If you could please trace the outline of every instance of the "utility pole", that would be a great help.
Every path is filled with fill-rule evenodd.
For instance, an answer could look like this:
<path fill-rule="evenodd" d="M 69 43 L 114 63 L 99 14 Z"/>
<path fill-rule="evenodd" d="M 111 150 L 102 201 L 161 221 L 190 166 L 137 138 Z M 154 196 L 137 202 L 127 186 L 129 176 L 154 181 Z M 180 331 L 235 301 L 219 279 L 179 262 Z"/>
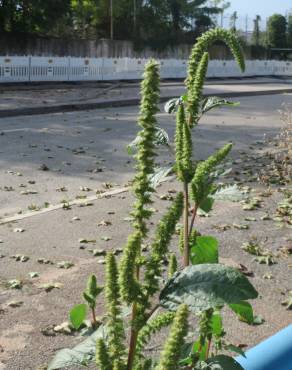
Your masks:
<path fill-rule="evenodd" d="M 133 0 L 133 22 L 134 34 L 136 33 L 137 19 L 137 7 L 136 0 Z"/>
<path fill-rule="evenodd" d="M 246 42 L 248 42 L 248 15 L 246 15 L 245 22 L 245 34 Z"/>
<path fill-rule="evenodd" d="M 114 38 L 114 28 L 113 21 L 114 23 L 113 16 L 113 0 L 110 0 L 110 39 L 113 40 Z"/>

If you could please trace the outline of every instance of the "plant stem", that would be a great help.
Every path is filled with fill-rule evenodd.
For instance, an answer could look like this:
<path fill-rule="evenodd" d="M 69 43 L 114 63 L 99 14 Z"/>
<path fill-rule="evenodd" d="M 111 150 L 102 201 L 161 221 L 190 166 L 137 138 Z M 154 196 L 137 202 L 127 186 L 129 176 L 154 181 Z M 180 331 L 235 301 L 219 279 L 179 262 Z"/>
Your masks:
<path fill-rule="evenodd" d="M 94 308 L 90 309 L 92 310 L 92 325 L 95 329 L 97 327 L 97 323 L 95 310 Z"/>
<path fill-rule="evenodd" d="M 136 348 L 138 334 L 138 330 L 135 327 L 135 321 L 137 314 L 137 305 L 134 301 L 132 309 L 131 326 L 130 342 L 129 347 L 128 359 L 127 366 L 127 370 L 131 370 L 133 366 L 134 359 Z M 136 267 L 136 278 L 139 282 L 140 274 L 140 267 L 138 264 Z"/>
<path fill-rule="evenodd" d="M 198 205 L 197 207 L 196 203 L 193 209 L 191 221 L 190 226 L 189 232 L 189 236 L 190 236 L 193 228 L 195 219 L 197 214 L 198 209 Z"/>
<path fill-rule="evenodd" d="M 137 306 L 135 302 L 133 303 L 132 312 L 132 316 L 131 321 L 132 319 L 131 329 L 130 340 L 128 357 L 127 366 L 127 370 L 132 370 L 134 359 L 136 347 L 137 342 L 138 332 L 135 328 L 135 324 L 134 322 L 136 318 L 137 310 Z"/>
<path fill-rule="evenodd" d="M 184 185 L 184 255 L 183 266 L 185 267 L 189 265 L 189 240 L 188 221 L 189 204 L 188 195 L 188 184 L 185 180 Z"/>
<path fill-rule="evenodd" d="M 206 355 L 206 361 L 208 359 L 211 345 L 212 337 L 208 340 Z"/>
<path fill-rule="evenodd" d="M 157 305 L 155 305 L 147 315 L 147 317 L 146 321 L 148 321 L 155 312 L 160 306 L 158 303 Z"/>

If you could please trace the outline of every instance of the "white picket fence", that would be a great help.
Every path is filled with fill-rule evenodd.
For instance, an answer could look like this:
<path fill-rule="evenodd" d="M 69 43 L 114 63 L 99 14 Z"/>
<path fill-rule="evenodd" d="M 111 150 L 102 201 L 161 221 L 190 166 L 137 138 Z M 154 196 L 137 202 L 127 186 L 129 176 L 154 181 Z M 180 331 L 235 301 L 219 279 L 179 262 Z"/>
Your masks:
<path fill-rule="evenodd" d="M 148 59 L 116 58 L 97 58 L 51 57 L 53 58 L 28 56 L 20 57 L 0 57 L 0 83 L 15 82 L 54 81 L 101 81 L 141 79 L 144 67 Z M 268 61 L 256 60 L 251 60 L 246 62 L 246 71 L 241 73 L 235 61 L 212 60 L 209 64 L 207 77 L 227 77 L 262 76 L 292 76 L 292 63 L 272 60 Z M 161 78 L 183 78 L 186 76 L 187 60 L 166 59 L 161 61 Z"/>

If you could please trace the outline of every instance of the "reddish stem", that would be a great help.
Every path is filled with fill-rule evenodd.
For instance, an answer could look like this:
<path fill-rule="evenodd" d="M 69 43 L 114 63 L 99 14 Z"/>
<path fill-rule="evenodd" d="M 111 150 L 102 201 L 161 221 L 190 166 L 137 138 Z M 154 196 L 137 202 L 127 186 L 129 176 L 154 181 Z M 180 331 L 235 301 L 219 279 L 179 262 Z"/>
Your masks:
<path fill-rule="evenodd" d="M 134 319 L 135 320 L 137 312 L 137 307 L 135 302 L 133 305 L 132 312 L 132 325 L 130 339 L 129 349 L 127 365 L 127 370 L 132 370 L 134 359 L 136 347 L 137 342 L 138 332 L 134 327 L 135 323 L 133 323 Z"/>
<path fill-rule="evenodd" d="M 183 266 L 186 267 L 189 265 L 189 241 L 188 222 L 189 202 L 188 197 L 188 183 L 186 182 L 184 182 L 184 253 Z"/>
<path fill-rule="evenodd" d="M 211 343 L 212 339 L 211 337 L 208 341 L 206 355 L 206 361 L 208 359 L 211 346 Z"/>
<path fill-rule="evenodd" d="M 196 203 L 192 211 L 192 216 L 190 226 L 189 235 L 190 237 L 193 228 L 195 219 L 197 214 L 198 209 L 198 205 L 197 207 Z"/>
<path fill-rule="evenodd" d="M 97 326 L 97 322 L 95 310 L 94 308 L 90 309 L 92 310 L 92 325 L 95 329 Z"/>

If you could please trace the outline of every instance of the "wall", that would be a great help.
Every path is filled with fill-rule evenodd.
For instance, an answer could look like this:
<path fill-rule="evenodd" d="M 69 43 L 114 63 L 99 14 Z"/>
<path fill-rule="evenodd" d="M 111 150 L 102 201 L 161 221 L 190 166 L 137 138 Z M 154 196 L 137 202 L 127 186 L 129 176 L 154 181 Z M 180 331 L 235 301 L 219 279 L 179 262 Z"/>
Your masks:
<path fill-rule="evenodd" d="M 54 57 L 61 57 L 65 56 L 98 58 L 101 57 L 116 58 L 120 57 L 139 58 L 145 58 L 154 57 L 160 59 L 166 59 L 170 58 L 177 59 L 188 59 L 192 45 L 180 45 L 173 48 L 169 48 L 160 52 L 154 51 L 148 48 L 138 52 L 134 50 L 132 41 L 106 40 L 87 40 L 43 38 L 31 36 L 24 34 L 18 34 L 2 33 L 0 36 L 0 55 L 19 56 L 28 55 Z M 230 59 L 231 56 L 227 48 L 223 45 L 215 45 L 210 48 L 211 59 Z M 250 54 L 247 50 L 246 57 L 250 60 Z"/>

